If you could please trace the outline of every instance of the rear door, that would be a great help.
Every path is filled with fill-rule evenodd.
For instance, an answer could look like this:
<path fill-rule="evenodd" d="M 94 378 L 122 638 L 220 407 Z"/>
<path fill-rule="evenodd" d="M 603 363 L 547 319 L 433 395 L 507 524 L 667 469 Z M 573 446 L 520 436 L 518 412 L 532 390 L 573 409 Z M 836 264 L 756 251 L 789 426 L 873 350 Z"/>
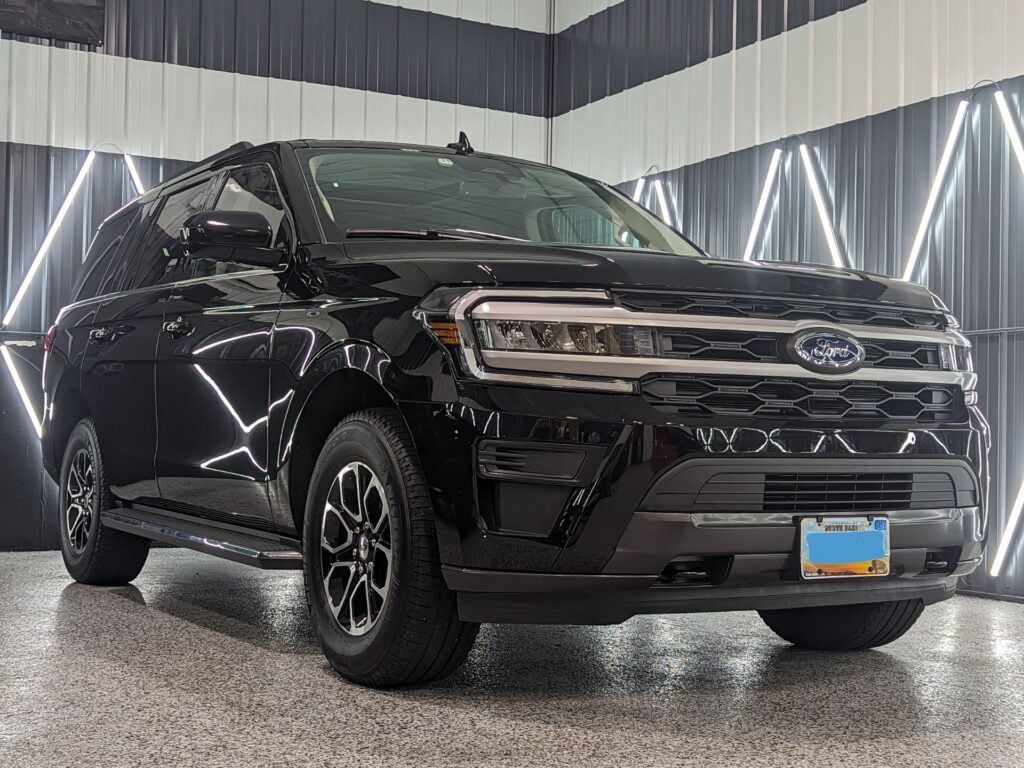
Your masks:
<path fill-rule="evenodd" d="M 160 496 L 155 482 L 154 461 L 156 446 L 155 356 L 163 318 L 162 303 L 176 267 L 173 251 L 180 222 L 204 206 L 209 194 L 211 177 L 191 182 L 144 206 L 122 242 L 114 276 L 106 284 L 92 320 L 82 366 L 82 390 L 97 428 L 108 482 L 116 495 L 125 500 L 155 499 Z"/>
<path fill-rule="evenodd" d="M 272 527 L 272 514 L 266 487 L 268 447 L 267 424 L 269 410 L 285 404 L 269 402 L 269 352 L 281 294 L 279 279 L 283 269 L 260 268 L 203 258 L 201 250 L 184 265 L 185 277 L 163 304 L 163 327 L 159 342 L 157 366 L 158 443 L 156 469 L 164 506 L 207 517 L 226 518 L 242 524 Z M 275 228 L 275 243 L 286 248 L 292 232 L 273 169 L 266 161 L 233 168 L 221 175 L 213 209 L 261 212 Z"/>

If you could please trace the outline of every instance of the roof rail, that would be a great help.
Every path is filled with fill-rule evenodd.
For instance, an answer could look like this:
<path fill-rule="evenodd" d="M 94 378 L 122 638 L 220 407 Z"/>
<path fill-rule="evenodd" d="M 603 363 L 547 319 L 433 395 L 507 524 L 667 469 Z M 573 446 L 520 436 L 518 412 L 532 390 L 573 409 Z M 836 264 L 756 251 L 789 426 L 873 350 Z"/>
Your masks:
<path fill-rule="evenodd" d="M 230 146 L 192 164 L 159 185 L 162 187 L 171 182 L 182 177 L 204 168 L 209 167 L 221 160 L 239 152 L 253 148 L 254 144 L 248 141 L 240 141 Z"/>

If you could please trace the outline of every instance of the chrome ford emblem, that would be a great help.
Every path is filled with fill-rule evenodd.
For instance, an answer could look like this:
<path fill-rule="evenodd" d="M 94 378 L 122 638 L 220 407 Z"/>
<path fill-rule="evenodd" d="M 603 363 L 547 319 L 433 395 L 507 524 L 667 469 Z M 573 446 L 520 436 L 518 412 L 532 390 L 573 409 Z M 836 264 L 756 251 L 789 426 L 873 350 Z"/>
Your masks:
<path fill-rule="evenodd" d="M 853 337 L 842 333 L 821 329 L 807 331 L 793 336 L 788 345 L 793 359 L 807 369 L 827 373 L 840 373 L 852 371 L 859 367 L 865 360 L 865 348 Z"/>

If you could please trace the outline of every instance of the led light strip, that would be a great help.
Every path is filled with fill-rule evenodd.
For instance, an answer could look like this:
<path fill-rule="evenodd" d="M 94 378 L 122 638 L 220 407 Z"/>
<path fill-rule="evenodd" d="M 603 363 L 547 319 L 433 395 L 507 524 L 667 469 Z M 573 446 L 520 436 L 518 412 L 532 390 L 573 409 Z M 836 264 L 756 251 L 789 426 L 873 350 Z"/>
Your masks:
<path fill-rule="evenodd" d="M 33 280 L 42 266 L 60 227 L 68 214 L 95 161 L 97 151 L 94 149 L 89 151 L 68 192 L 34 257 L 32 262 L 3 318 L 0 329 L 6 328 L 13 320 Z M 41 420 L 36 414 L 24 383 L 18 373 L 11 352 L 5 347 L 0 347 L 0 352 L 14 383 L 27 413 L 38 436 L 42 434 Z M 122 153 L 134 187 L 139 196 L 146 191 L 133 159 L 126 153 Z"/>
<path fill-rule="evenodd" d="M 995 94 L 995 100 L 1009 137 L 1010 142 L 1021 170 L 1024 172 L 1024 142 L 1022 142 L 1021 134 L 1016 121 L 1012 115 L 1007 101 L 1004 94 L 1001 90 L 997 90 Z"/>
<path fill-rule="evenodd" d="M 16 389 L 38 437 L 42 437 L 42 426 L 40 418 L 37 415 L 26 388 L 17 370 L 13 357 L 6 345 L 0 347 L 0 354 L 7 368 L 14 383 Z"/>
<path fill-rule="evenodd" d="M 831 220 L 808 147 L 804 144 L 800 144 L 799 150 L 807 179 L 811 188 L 812 194 L 834 265 L 838 267 L 843 267 L 847 266 L 832 225 Z"/>
<path fill-rule="evenodd" d="M 754 247 L 768 203 L 770 193 L 774 185 L 774 181 L 779 169 L 780 163 L 783 153 L 781 149 L 776 148 L 773 152 L 757 206 L 743 257 L 744 262 L 752 259 Z"/>
<path fill-rule="evenodd" d="M 50 226 L 19 288 L 5 314 L 1 327 L 6 327 L 11 323 L 35 276 L 42 264 L 59 230 L 93 165 L 96 155 L 96 149 L 89 152 L 56 216 Z M 143 194 L 145 189 L 134 163 L 128 154 L 123 155 L 133 185 L 139 195 Z"/>
<path fill-rule="evenodd" d="M 1013 544 L 1024 506 L 1024 480 L 1022 480 L 1001 538 L 998 544 L 995 555 L 990 566 L 989 573 L 992 578 L 998 577 Z M 1022 172 L 1024 172 L 1024 148 L 1018 123 L 1013 117 L 1004 94 L 1000 89 L 995 92 L 995 100 L 1010 141 L 1010 143 Z"/>
<path fill-rule="evenodd" d="M 945 177 L 952 159 L 954 151 L 959 141 L 966 116 L 969 101 L 963 99 L 959 104 L 953 120 L 927 200 L 920 224 L 910 251 L 902 279 L 908 281 L 913 277 L 921 251 Z"/>
<path fill-rule="evenodd" d="M 92 166 L 95 159 L 95 151 L 90 151 L 78 173 L 68 193 L 44 238 L 19 288 L 5 314 L 3 320 L 3 327 L 8 326 L 13 319 L 36 274 L 40 268 L 55 238 L 57 233 Z"/>
<path fill-rule="evenodd" d="M 660 179 L 654 179 L 651 185 L 660 213 L 655 211 L 649 206 L 644 206 L 653 212 L 658 213 L 660 219 L 668 226 L 674 226 L 672 219 L 673 213 L 673 207 L 669 204 L 663 181 Z M 642 205 L 641 201 L 647 186 L 646 177 L 641 177 L 637 182 L 632 197 L 633 201 Z"/>

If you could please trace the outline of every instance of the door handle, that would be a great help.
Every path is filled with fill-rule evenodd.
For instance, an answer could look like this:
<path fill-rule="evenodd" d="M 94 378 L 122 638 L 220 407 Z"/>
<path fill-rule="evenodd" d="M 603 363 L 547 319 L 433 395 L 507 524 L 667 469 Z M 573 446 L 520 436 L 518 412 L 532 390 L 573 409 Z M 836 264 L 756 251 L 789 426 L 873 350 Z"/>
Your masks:
<path fill-rule="evenodd" d="M 99 343 L 108 343 L 114 339 L 114 330 L 108 327 L 101 327 L 90 330 L 88 335 L 90 340 Z"/>
<path fill-rule="evenodd" d="M 177 319 L 163 323 L 162 329 L 168 335 L 174 338 L 179 338 L 188 336 L 195 331 L 195 326 L 180 316 Z"/>

